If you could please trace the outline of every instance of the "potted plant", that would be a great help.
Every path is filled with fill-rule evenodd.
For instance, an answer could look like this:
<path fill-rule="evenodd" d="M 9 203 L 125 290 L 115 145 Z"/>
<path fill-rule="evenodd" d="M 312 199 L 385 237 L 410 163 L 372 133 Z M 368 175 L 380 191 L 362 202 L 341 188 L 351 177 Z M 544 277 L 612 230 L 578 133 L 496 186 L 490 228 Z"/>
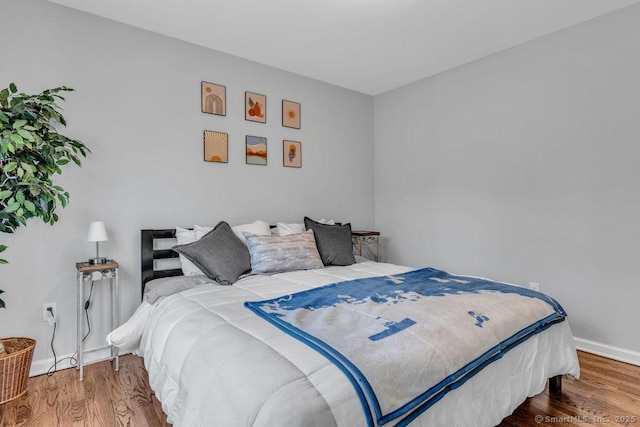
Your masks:
<path fill-rule="evenodd" d="M 65 207 L 69 199 L 69 193 L 53 182 L 52 177 L 62 172 L 61 167 L 70 162 L 81 165 L 80 156 L 85 157 L 90 150 L 81 142 L 67 137 L 58 132 L 58 127 L 67 126 L 57 102 L 66 100 L 59 93 L 74 90 L 65 86 L 48 89 L 37 95 L 18 93 L 16 85 L 12 82 L 8 87 L 0 90 L 0 233 L 13 233 L 19 226 L 25 226 L 30 218 L 41 218 L 45 223 L 54 224 L 58 219 L 56 212 L 59 204 Z M 20 353 L 20 349 L 5 354 L 4 347 L 0 339 L 0 377 L 3 371 L 3 362 L 14 353 Z M 3 402 L 3 387 L 4 381 L 0 378 L 0 403 Z M 0 245 L 0 254 L 8 248 L 4 245 Z M 4 301 L 0 298 L 0 309 L 5 307 Z M 0 264 L 6 264 L 7 260 L 0 258 Z M 35 340 L 31 349 L 31 356 Z"/>

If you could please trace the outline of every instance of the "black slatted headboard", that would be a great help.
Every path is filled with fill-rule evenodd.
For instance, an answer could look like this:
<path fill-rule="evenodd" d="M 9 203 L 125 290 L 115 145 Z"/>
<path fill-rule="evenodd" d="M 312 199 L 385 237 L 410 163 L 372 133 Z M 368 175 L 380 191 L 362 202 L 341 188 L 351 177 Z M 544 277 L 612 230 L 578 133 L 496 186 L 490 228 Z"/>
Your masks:
<path fill-rule="evenodd" d="M 175 229 L 161 229 L 157 230 L 147 229 L 141 230 L 141 277 L 142 295 L 144 292 L 144 287 L 148 281 L 158 278 L 178 276 L 183 274 L 181 268 L 168 269 L 160 270 L 156 270 L 154 260 L 177 258 L 178 254 L 171 249 L 154 249 L 154 240 L 159 239 L 170 239 L 175 238 Z"/>

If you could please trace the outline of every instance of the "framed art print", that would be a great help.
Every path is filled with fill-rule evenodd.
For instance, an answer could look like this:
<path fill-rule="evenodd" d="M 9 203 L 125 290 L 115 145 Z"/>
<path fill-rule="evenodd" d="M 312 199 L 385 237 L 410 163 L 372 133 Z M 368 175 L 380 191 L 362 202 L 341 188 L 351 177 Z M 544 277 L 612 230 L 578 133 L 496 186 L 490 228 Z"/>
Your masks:
<path fill-rule="evenodd" d="M 245 92 L 245 120 L 258 122 L 261 123 L 266 123 L 266 97 L 267 96 L 251 92 Z"/>
<path fill-rule="evenodd" d="M 286 100 L 282 100 L 282 126 L 296 129 L 300 129 L 301 125 L 301 104 L 296 102 Z"/>
<path fill-rule="evenodd" d="M 246 164 L 261 165 L 267 165 L 267 138 L 247 135 L 246 138 Z"/>
<path fill-rule="evenodd" d="M 202 112 L 217 115 L 226 116 L 226 87 L 221 85 L 220 85 L 203 81 L 201 83 L 201 102 Z"/>
<path fill-rule="evenodd" d="M 283 140 L 283 166 L 297 168 L 301 168 L 302 164 L 301 153 L 301 142 L 295 141 Z"/>
<path fill-rule="evenodd" d="M 226 133 L 204 130 L 204 161 L 209 162 L 228 163 L 228 134 Z"/>

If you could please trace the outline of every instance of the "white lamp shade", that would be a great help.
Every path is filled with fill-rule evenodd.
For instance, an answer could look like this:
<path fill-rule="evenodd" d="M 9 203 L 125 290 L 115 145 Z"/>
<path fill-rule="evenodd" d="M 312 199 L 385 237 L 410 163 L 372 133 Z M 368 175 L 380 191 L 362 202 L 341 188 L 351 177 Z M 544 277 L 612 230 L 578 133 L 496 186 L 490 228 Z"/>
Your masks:
<path fill-rule="evenodd" d="M 92 221 L 90 225 L 89 231 L 87 237 L 87 241 L 92 242 L 96 242 L 107 241 L 108 237 L 104 222 L 100 221 Z"/>

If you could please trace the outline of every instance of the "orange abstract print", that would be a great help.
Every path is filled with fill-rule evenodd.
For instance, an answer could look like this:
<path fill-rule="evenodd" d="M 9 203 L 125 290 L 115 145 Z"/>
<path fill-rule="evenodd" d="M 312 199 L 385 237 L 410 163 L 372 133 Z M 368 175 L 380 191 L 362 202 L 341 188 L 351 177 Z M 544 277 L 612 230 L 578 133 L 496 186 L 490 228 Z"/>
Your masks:
<path fill-rule="evenodd" d="M 262 123 L 266 123 L 267 108 L 266 103 L 266 96 L 260 94 L 249 92 L 245 92 L 245 120 L 257 122 Z"/>
<path fill-rule="evenodd" d="M 301 142 L 295 141 L 283 140 L 283 166 L 288 167 L 300 168 L 302 165 L 301 146 Z"/>
<path fill-rule="evenodd" d="M 282 103 L 282 126 L 296 129 L 300 129 L 301 125 L 300 113 L 301 109 L 301 104 L 293 101 L 283 100 Z"/>

